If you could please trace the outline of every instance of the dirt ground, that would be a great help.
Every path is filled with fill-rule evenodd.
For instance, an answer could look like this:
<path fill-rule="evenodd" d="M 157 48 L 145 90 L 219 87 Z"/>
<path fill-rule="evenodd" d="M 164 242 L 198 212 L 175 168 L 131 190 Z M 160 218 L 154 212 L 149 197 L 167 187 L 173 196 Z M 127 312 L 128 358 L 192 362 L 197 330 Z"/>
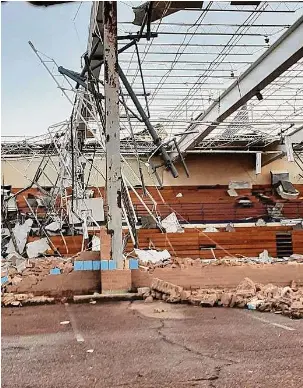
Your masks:
<path fill-rule="evenodd" d="M 158 302 L 147 304 L 141 301 L 94 304 L 78 304 L 24 307 L 2 309 L 2 388 L 41 388 L 78 387 L 97 388 L 101 387 L 116 388 L 192 387 L 213 388 L 303 387 L 303 321 L 295 321 L 279 315 L 254 312 L 239 309 L 217 308 L 210 309 L 183 305 L 174 305 Z M 59 323 L 63 321 L 70 321 L 65 326 Z"/>

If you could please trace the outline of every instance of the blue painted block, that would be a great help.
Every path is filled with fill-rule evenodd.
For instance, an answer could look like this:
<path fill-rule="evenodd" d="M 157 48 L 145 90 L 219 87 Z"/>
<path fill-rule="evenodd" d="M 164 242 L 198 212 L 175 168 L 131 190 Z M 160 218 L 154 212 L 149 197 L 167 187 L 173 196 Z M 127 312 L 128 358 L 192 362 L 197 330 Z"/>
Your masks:
<path fill-rule="evenodd" d="M 83 264 L 83 269 L 86 270 L 93 270 L 93 266 L 92 261 L 84 261 Z"/>
<path fill-rule="evenodd" d="M 83 261 L 75 261 L 74 264 L 74 270 L 76 271 L 83 270 L 84 268 Z"/>
<path fill-rule="evenodd" d="M 50 273 L 52 275 L 56 275 L 61 274 L 61 270 L 58 268 L 56 267 L 52 269 L 51 268 Z"/>
<path fill-rule="evenodd" d="M 94 270 L 101 270 L 101 261 L 92 261 L 93 269 Z"/>
<path fill-rule="evenodd" d="M 4 283 L 8 282 L 8 278 L 6 275 L 5 277 L 1 277 L 1 284 L 6 284 Z"/>
<path fill-rule="evenodd" d="M 108 260 L 101 260 L 101 270 L 108 270 L 109 268 Z"/>
<path fill-rule="evenodd" d="M 110 260 L 108 261 L 109 265 L 109 270 L 113 270 L 117 269 L 116 262 L 112 261 L 114 260 Z"/>
<path fill-rule="evenodd" d="M 129 269 L 133 270 L 135 269 L 139 269 L 139 267 L 138 260 L 136 259 L 129 259 Z"/>

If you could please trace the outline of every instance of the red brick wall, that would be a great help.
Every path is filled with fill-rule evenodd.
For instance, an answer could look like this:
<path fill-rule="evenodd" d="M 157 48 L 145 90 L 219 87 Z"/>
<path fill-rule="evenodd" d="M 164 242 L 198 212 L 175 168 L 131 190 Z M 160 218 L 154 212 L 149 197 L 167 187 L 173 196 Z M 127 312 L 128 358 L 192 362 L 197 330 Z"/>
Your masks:
<path fill-rule="evenodd" d="M 118 291 L 119 292 L 126 292 L 130 291 L 132 287 L 131 270 L 126 269 L 122 270 L 116 269 L 118 270 L 111 270 L 101 271 L 101 285 L 102 293 Z"/>
<path fill-rule="evenodd" d="M 235 288 L 243 278 L 248 277 L 254 281 L 265 284 L 270 283 L 282 286 L 290 285 L 291 280 L 295 280 L 299 285 L 303 285 L 303 264 L 294 265 L 286 264 L 273 264 L 275 265 L 233 266 L 209 266 L 201 268 L 176 269 L 168 268 L 161 268 L 157 269 L 150 275 L 146 272 L 139 270 L 132 271 L 132 284 L 133 288 L 149 286 L 153 277 L 161 279 L 186 288 L 209 288 L 213 287 L 226 288 Z"/>
<path fill-rule="evenodd" d="M 100 247 L 101 249 L 100 254 L 101 260 L 109 260 L 111 257 L 111 237 L 107 232 L 105 228 L 100 228 Z"/>
<path fill-rule="evenodd" d="M 10 286 L 9 292 L 24 293 L 32 293 L 35 295 L 42 295 L 55 297 L 70 296 L 84 294 L 90 294 L 96 292 L 100 292 L 101 286 L 100 275 L 100 271 L 74 271 L 68 274 L 52 275 L 48 275 L 38 282 L 29 277 L 20 282 L 18 286 Z"/>

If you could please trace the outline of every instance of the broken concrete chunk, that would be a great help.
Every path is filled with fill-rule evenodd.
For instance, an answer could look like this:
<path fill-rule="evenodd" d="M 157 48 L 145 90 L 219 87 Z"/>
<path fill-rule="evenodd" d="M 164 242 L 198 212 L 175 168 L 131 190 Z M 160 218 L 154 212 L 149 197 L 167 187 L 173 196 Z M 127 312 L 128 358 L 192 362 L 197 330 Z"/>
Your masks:
<path fill-rule="evenodd" d="M 263 251 L 263 252 L 259 254 L 259 256 L 260 262 L 267 263 L 268 263 L 272 262 L 272 258 L 269 255 L 268 251 L 266 250 Z"/>
<path fill-rule="evenodd" d="M 36 240 L 27 244 L 26 247 L 27 256 L 30 258 L 35 258 L 44 253 L 51 248 L 50 247 L 48 244 L 47 239 L 48 238 L 41 238 L 43 239 Z"/>
<path fill-rule="evenodd" d="M 215 293 L 211 294 L 204 294 L 202 300 L 200 302 L 200 306 L 203 307 L 212 307 L 217 303 L 218 299 L 217 294 Z"/>
<path fill-rule="evenodd" d="M 183 233 L 184 231 L 184 230 L 181 226 L 175 213 L 171 213 L 164 219 L 161 222 L 162 227 L 165 229 L 166 233 Z"/>
<path fill-rule="evenodd" d="M 245 278 L 238 286 L 236 289 L 236 294 L 245 297 L 251 297 L 255 295 L 256 293 L 256 288 L 255 284 L 251 279 L 247 278 Z"/>
<path fill-rule="evenodd" d="M 220 301 L 220 305 L 222 305 L 224 307 L 228 307 L 230 305 L 233 295 L 232 293 L 227 292 L 223 292 L 221 295 Z"/>
<path fill-rule="evenodd" d="M 191 291 L 183 290 L 180 295 L 181 301 L 188 301 L 191 295 Z"/>
<path fill-rule="evenodd" d="M 28 236 L 29 233 L 31 229 L 34 220 L 28 219 L 21 225 L 17 223 L 13 229 L 13 233 L 18 247 L 19 252 L 22 254 L 24 250 Z M 15 253 L 15 248 L 13 243 L 10 239 L 7 249 L 7 253 Z"/>
<path fill-rule="evenodd" d="M 152 303 L 153 302 L 153 298 L 151 295 L 147 297 L 144 301 L 146 303 Z"/>
<path fill-rule="evenodd" d="M 260 295 L 264 296 L 266 298 L 275 298 L 279 296 L 280 296 L 280 291 L 279 287 L 276 286 L 272 284 L 267 284 L 261 288 Z"/>
<path fill-rule="evenodd" d="M 298 286 L 296 282 L 297 281 L 292 280 L 290 284 L 290 289 L 291 287 L 292 291 L 296 291 L 294 292 L 298 291 Z"/>
<path fill-rule="evenodd" d="M 263 312 L 267 312 L 271 311 L 272 305 L 272 303 L 270 302 L 264 302 L 266 301 L 263 302 L 259 304 L 258 303 L 257 309 L 258 311 Z"/>
<path fill-rule="evenodd" d="M 146 293 L 150 293 L 150 288 L 148 287 L 139 287 L 137 290 L 138 295 L 141 295 L 139 296 L 146 294 Z"/>

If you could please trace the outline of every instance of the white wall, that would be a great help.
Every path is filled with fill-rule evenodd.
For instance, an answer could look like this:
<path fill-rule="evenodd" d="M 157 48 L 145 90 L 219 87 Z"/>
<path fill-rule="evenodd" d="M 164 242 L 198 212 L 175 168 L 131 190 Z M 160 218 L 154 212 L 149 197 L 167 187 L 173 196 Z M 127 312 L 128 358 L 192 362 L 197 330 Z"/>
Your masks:
<path fill-rule="evenodd" d="M 180 175 L 177 179 L 173 178 L 169 171 L 159 170 L 159 175 L 162 177 L 164 185 L 173 185 L 177 186 L 190 185 L 213 185 L 217 184 L 226 185 L 232 180 L 245 180 L 250 181 L 254 184 L 270 184 L 270 170 L 285 170 L 289 171 L 292 183 L 303 183 L 299 176 L 300 171 L 296 164 L 288 162 L 285 158 L 276 161 L 262 168 L 262 174 L 258 175 L 255 174 L 255 156 L 251 154 L 203 154 L 201 155 L 191 155 L 186 158 L 186 162 L 190 172 L 190 177 L 187 178 L 180 163 L 176 164 Z M 2 160 L 2 181 L 15 187 L 20 188 L 24 187 L 29 184 L 35 173 L 40 163 L 41 157 L 33 160 L 25 158 L 16 160 Z M 96 158 L 90 179 L 90 185 L 95 186 L 104 186 L 104 181 L 102 174 L 105 176 L 105 160 L 101 158 Z M 52 163 L 48 162 L 45 172 L 52 182 L 56 180 L 58 165 L 58 158 L 52 158 Z M 133 186 L 139 184 L 128 166 L 123 162 L 123 170 L 125 175 L 130 181 Z M 146 185 L 154 185 L 153 180 L 147 170 L 146 166 L 142 162 L 142 166 Z M 128 158 L 127 161 L 139 177 L 137 162 L 135 158 Z M 50 186 L 50 182 L 43 174 L 39 181 L 40 185 L 45 186 Z"/>

